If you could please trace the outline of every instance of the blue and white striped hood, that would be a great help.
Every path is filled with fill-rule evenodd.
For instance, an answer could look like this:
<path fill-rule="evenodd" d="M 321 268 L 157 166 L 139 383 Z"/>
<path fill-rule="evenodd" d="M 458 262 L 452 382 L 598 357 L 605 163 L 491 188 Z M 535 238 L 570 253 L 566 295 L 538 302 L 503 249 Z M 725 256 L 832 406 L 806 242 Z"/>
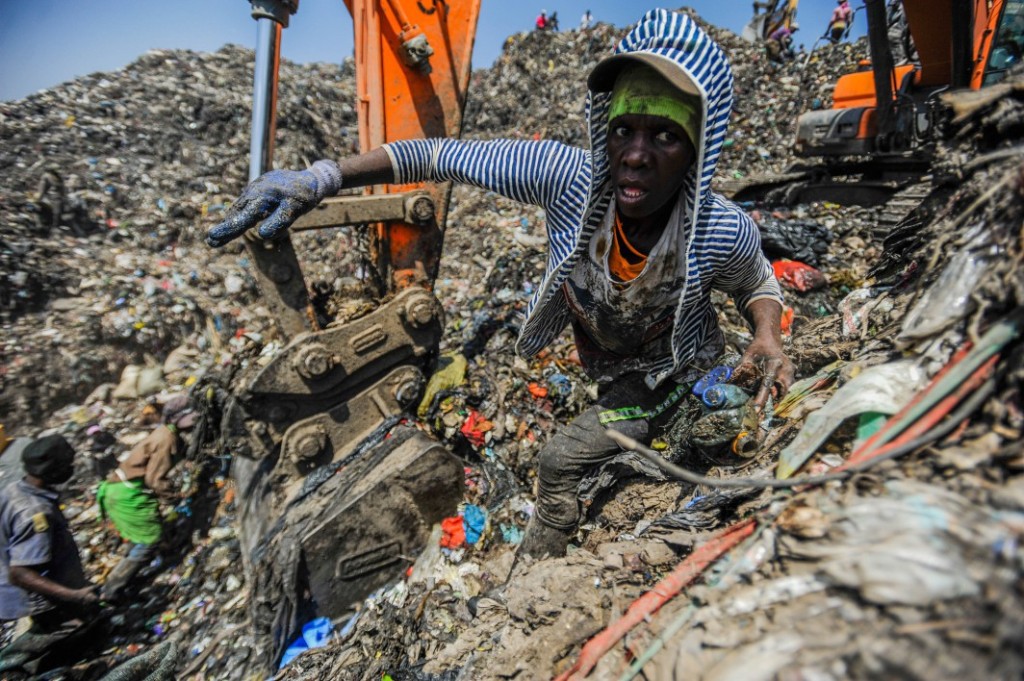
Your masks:
<path fill-rule="evenodd" d="M 697 149 L 695 169 L 699 170 L 699 183 L 692 176 L 685 185 L 691 216 L 697 216 L 708 198 L 711 184 L 726 134 L 733 100 L 733 78 L 731 68 L 725 55 L 716 43 L 687 15 L 662 9 L 648 11 L 615 48 L 613 54 L 649 53 L 674 64 L 693 81 L 701 92 L 703 111 L 701 126 L 703 134 Z M 608 111 L 612 93 L 591 91 L 588 95 L 587 116 L 590 134 L 593 173 L 592 188 L 604 187 L 610 175 L 606 145 L 608 130 Z M 691 233 L 697 220 L 690 220 Z"/>
<path fill-rule="evenodd" d="M 711 301 L 712 288 L 730 294 L 741 312 L 752 302 L 766 297 L 782 304 L 782 295 L 769 263 L 762 253 L 757 225 L 735 205 L 711 191 L 710 186 L 723 145 L 732 103 L 733 78 L 726 56 L 689 16 L 664 10 L 647 12 L 615 49 L 615 54 L 646 54 L 663 61 L 659 66 L 680 68 L 702 93 L 703 109 L 702 132 L 694 168 L 679 199 L 690 209 L 673 223 L 673 258 L 679 266 L 671 284 L 678 287 L 678 300 L 671 335 L 671 355 L 652 361 L 645 379 L 651 386 L 694 369 L 698 350 L 705 349 L 721 338 L 717 310 Z M 550 140 L 539 141 L 515 140 L 468 141 L 445 139 L 408 140 L 383 145 L 392 160 L 397 185 L 428 180 L 466 182 L 522 202 L 543 207 L 547 215 L 548 249 L 545 273 L 526 309 L 516 349 L 524 357 L 533 357 L 556 338 L 574 318 L 562 288 L 582 258 L 589 257 L 588 246 L 613 205 L 607 149 L 609 93 L 590 91 L 585 106 L 590 132 L 589 150 Z"/>
<path fill-rule="evenodd" d="M 687 230 L 685 238 L 677 240 L 685 244 L 686 281 L 681 292 L 672 334 L 672 356 L 648 378 L 649 385 L 659 383 L 694 357 L 700 339 L 710 337 L 717 324 L 701 279 L 701 270 L 724 262 L 714 251 L 733 247 L 731 240 L 736 236 L 738 223 L 750 220 L 709 190 L 725 137 L 732 104 L 733 78 L 727 58 L 715 42 L 687 15 L 662 9 L 649 10 L 615 48 L 614 54 L 650 53 L 677 65 L 699 88 L 703 105 L 702 134 L 692 174 L 684 185 L 684 198 L 689 202 L 688 219 L 682 221 L 679 228 Z M 548 268 L 543 281 L 527 309 L 526 319 L 516 348 L 524 356 L 536 355 L 569 321 L 569 312 L 558 291 L 587 247 L 612 202 L 607 151 L 608 117 L 611 93 L 590 90 L 585 110 L 590 132 L 590 148 L 584 166 L 589 175 L 583 215 L 573 231 L 564 231 L 549 218 L 549 243 Z M 760 254 L 755 231 L 743 247 Z M 765 261 L 761 271 L 751 275 L 762 280 L 772 271 Z M 703 251 L 700 255 L 692 252 L 698 240 Z M 719 238 L 719 244 L 708 248 L 708 240 Z M 728 223 L 723 231 L 711 226 Z M 696 234 L 700 225 L 707 234 Z"/>

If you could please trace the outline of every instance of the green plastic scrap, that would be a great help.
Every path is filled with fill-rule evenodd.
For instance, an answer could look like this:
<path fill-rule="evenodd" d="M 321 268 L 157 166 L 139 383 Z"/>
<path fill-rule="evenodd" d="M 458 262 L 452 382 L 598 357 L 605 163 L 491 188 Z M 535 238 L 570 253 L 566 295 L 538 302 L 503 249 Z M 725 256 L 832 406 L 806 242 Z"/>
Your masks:
<path fill-rule="evenodd" d="M 853 445 L 854 449 L 867 440 L 879 431 L 887 420 L 889 415 L 877 412 L 865 412 L 860 415 L 857 432 L 856 439 Z"/>
<path fill-rule="evenodd" d="M 845 419 L 867 412 L 894 414 L 907 404 L 926 380 L 924 372 L 911 360 L 900 361 L 868 367 L 840 388 L 822 408 L 809 415 L 797 436 L 780 454 L 776 475 L 780 480 L 790 477 L 811 457 Z"/>

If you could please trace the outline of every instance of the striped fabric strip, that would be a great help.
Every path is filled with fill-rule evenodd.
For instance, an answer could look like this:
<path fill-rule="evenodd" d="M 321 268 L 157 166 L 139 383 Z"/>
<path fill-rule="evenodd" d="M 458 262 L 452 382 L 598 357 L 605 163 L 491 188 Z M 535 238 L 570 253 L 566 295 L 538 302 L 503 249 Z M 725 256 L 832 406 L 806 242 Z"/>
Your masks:
<path fill-rule="evenodd" d="M 384 145 L 393 165 L 397 183 L 456 181 L 486 189 L 520 202 L 538 206 L 546 210 L 549 247 L 546 272 L 529 304 L 517 344 L 517 352 L 530 358 L 550 343 L 569 324 L 571 314 L 560 289 L 610 206 L 612 197 L 606 148 L 609 93 L 589 92 L 586 105 L 590 136 L 590 151 L 552 141 L 497 140 L 465 141 L 446 139 L 408 140 Z M 648 52 L 673 60 L 706 94 L 704 137 L 698 149 L 699 176 L 688 182 L 684 190 L 695 215 L 688 243 L 686 283 L 677 308 L 672 338 L 673 356 L 661 361 L 647 379 L 654 386 L 687 366 L 701 346 L 717 331 L 717 314 L 710 301 L 712 287 L 732 295 L 741 311 L 753 300 L 768 298 L 782 303 L 781 290 L 770 265 L 760 250 L 760 237 L 754 221 L 733 204 L 709 189 L 726 134 L 732 103 L 733 79 L 728 62 L 720 48 L 686 15 L 665 10 L 650 10 L 614 50 L 614 54 Z"/>

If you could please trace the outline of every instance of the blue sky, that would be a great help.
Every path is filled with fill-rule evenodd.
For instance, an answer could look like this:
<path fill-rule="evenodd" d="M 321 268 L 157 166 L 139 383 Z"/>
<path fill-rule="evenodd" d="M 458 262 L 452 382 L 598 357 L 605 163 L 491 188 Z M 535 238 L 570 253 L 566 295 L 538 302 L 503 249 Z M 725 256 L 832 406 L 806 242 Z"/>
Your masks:
<path fill-rule="evenodd" d="M 254 47 L 257 23 L 250 18 L 248 0 L 5 0 L 0 30 L 0 100 L 20 99 L 31 93 L 97 71 L 111 71 L 123 67 L 148 50 L 158 48 L 215 51 L 228 42 Z M 483 0 L 473 61 L 475 67 L 488 67 L 499 54 L 505 38 L 512 33 L 531 29 L 539 10 L 557 11 L 562 29 L 575 27 L 583 10 L 590 8 L 596 19 L 622 26 L 632 24 L 645 10 L 658 5 L 624 0 L 535 0 L 529 3 L 501 0 Z M 300 0 L 299 9 L 282 38 L 282 57 L 301 63 L 315 61 L 338 62 L 352 53 L 352 23 L 342 0 Z M 751 0 L 690 0 L 689 4 L 706 20 L 738 32 L 751 16 Z M 810 46 L 824 31 L 835 0 L 802 0 L 798 14 L 801 29 L 797 40 Z M 857 18 L 856 33 L 864 33 L 863 18 Z"/>

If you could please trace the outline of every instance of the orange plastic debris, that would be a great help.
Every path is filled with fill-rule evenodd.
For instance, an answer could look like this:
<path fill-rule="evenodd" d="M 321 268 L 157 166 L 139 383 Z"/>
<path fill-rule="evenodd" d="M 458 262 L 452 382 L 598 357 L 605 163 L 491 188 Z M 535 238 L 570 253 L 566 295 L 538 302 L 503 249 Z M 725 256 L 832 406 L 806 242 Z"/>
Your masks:
<path fill-rule="evenodd" d="M 463 424 L 460 430 L 470 443 L 477 446 L 482 446 L 486 441 L 486 433 L 493 429 L 493 423 L 484 418 L 480 413 L 474 410 L 470 410 L 466 420 Z"/>
<path fill-rule="evenodd" d="M 792 325 L 794 318 L 794 311 L 792 307 L 784 306 L 781 318 L 781 330 L 783 334 L 788 335 L 791 333 Z"/>
<path fill-rule="evenodd" d="M 440 541 L 440 546 L 444 548 L 456 549 L 464 546 L 466 540 L 462 516 L 453 516 L 448 518 L 443 519 L 441 524 L 442 528 L 442 537 Z"/>

